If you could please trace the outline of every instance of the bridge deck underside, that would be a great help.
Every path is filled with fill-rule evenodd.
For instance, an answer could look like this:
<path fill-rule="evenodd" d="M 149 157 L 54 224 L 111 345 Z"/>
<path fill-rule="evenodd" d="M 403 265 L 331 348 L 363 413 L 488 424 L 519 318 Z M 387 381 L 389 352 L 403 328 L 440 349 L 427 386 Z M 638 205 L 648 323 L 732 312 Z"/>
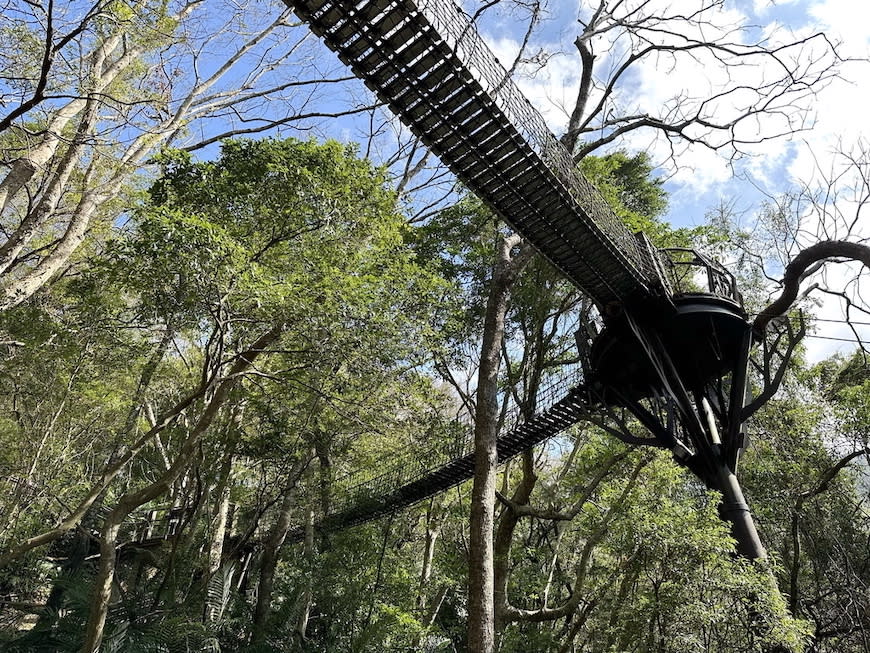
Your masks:
<path fill-rule="evenodd" d="M 578 173 L 568 152 L 550 133 L 540 115 L 527 102 L 465 17 L 452 3 L 441 0 L 365 0 L 358 2 L 319 0 L 285 0 L 366 84 L 436 153 L 471 190 L 485 201 L 571 280 L 603 307 L 646 292 L 657 275 L 648 251 L 622 224 L 595 189 Z"/>

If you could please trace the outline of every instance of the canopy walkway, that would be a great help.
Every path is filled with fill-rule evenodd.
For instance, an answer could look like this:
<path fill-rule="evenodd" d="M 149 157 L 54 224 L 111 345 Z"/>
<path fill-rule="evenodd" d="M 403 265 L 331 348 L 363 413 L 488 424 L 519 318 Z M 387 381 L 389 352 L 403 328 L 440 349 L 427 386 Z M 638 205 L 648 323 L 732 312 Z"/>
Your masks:
<path fill-rule="evenodd" d="M 764 555 L 735 476 L 737 456 L 744 440 L 741 434 L 751 330 L 730 273 L 695 252 L 686 252 L 690 265 L 700 264 L 708 271 L 708 291 L 684 293 L 672 283 L 675 259 L 662 258 L 642 233 L 633 236 L 577 168 L 571 155 L 549 131 L 542 117 L 523 97 L 461 9 L 448 0 L 284 0 L 341 59 L 476 194 L 598 305 L 606 326 L 592 345 L 588 378 L 564 385 L 563 395 L 499 439 L 499 457 L 503 460 L 557 433 L 587 413 L 593 400 L 629 410 L 653 435 L 647 442 L 670 448 L 678 460 L 726 497 L 726 514 L 747 557 Z M 415 473 L 413 464 L 349 488 L 346 505 L 332 507 L 320 520 L 322 529 L 349 526 L 407 506 L 471 477 L 474 467 L 470 451 L 458 452 Z M 595 385 L 594 398 L 586 390 Z"/>
<path fill-rule="evenodd" d="M 628 230 L 597 191 L 578 171 L 569 151 L 551 134 L 540 114 L 528 103 L 458 6 L 442 0 L 364 0 L 356 3 L 339 0 L 286 0 L 326 43 L 410 128 L 472 190 L 530 242 L 572 282 L 589 294 L 603 308 L 656 292 L 664 284 L 657 255 L 642 234 L 635 236 Z"/>
<path fill-rule="evenodd" d="M 336 499 L 326 515 L 317 515 L 315 520 L 320 531 L 333 531 L 361 524 L 410 506 L 446 490 L 472 477 L 474 469 L 473 430 L 470 422 L 460 424 L 459 437 L 447 447 L 433 447 L 428 450 L 407 449 L 398 456 L 392 455 L 371 471 L 347 476 L 337 482 L 333 492 Z M 555 377 L 537 395 L 537 412 L 529 420 L 522 420 L 515 411 L 512 417 L 515 426 L 503 430 L 497 445 L 499 463 L 503 463 L 524 451 L 556 435 L 589 414 L 591 402 L 585 387 L 580 383 L 582 377 L 578 367 L 569 373 Z M 300 541 L 304 535 L 304 529 L 298 526 L 288 534 L 289 541 Z"/>

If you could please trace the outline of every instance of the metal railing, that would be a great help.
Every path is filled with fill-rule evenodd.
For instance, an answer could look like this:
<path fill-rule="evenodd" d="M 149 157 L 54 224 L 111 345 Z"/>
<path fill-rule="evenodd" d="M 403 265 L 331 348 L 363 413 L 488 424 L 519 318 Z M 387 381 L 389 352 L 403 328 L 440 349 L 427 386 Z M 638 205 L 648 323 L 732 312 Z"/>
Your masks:
<path fill-rule="evenodd" d="M 409 447 L 399 452 L 392 452 L 362 470 L 336 478 L 332 486 L 332 501 L 329 514 L 341 514 L 391 495 L 398 489 L 423 480 L 439 470 L 459 460 L 472 455 L 474 447 L 473 421 L 466 413 L 457 417 L 452 424 L 453 437 L 428 448 Z M 582 368 L 579 363 L 566 367 L 549 377 L 535 395 L 535 416 L 544 413 L 566 397 L 572 390 L 583 382 Z M 520 407 L 511 401 L 504 417 L 504 425 L 501 431 L 506 434 L 517 430 L 524 422 Z M 316 515 L 316 520 L 322 522 L 328 515 Z M 424 493 L 419 499 L 427 498 Z"/>
<path fill-rule="evenodd" d="M 462 10 L 452 2 L 443 0 L 419 0 L 418 7 L 439 34 L 452 48 L 524 140 L 566 187 L 577 202 L 589 215 L 591 222 L 605 237 L 604 245 L 616 248 L 615 253 L 625 257 L 640 269 L 647 279 L 655 278 L 656 271 L 646 251 L 613 211 L 601 194 L 578 170 L 572 156 L 560 141 L 553 135 L 539 111 L 533 107 L 516 85 L 480 35 L 476 27 Z"/>
<path fill-rule="evenodd" d="M 734 275 L 717 261 L 692 248 L 667 248 L 660 250 L 662 262 L 675 296 L 694 294 L 699 293 L 710 294 L 730 300 L 742 307 L 743 303 Z"/>
<path fill-rule="evenodd" d="M 286 0 L 365 82 L 452 169 L 454 173 L 540 251 L 574 283 L 587 292 L 602 307 L 658 291 L 661 279 L 653 254 L 626 227 L 595 188 L 577 170 L 570 152 L 551 134 L 539 112 L 532 107 L 487 46 L 468 17 L 450 0 Z"/>

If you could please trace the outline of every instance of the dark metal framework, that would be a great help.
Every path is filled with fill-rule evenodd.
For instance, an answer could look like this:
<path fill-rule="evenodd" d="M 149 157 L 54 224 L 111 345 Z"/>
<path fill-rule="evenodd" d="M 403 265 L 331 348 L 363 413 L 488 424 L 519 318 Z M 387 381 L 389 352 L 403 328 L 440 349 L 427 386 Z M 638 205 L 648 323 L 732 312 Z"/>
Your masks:
<path fill-rule="evenodd" d="M 442 0 L 364 0 L 356 3 L 339 0 L 287 1 L 326 43 L 452 170 L 463 182 L 519 232 L 574 283 L 588 292 L 602 306 L 619 304 L 655 289 L 661 279 L 649 248 L 626 228 L 594 187 L 578 173 L 570 154 L 547 128 L 540 114 L 529 104 L 459 8 Z"/>
<path fill-rule="evenodd" d="M 764 555 L 734 472 L 744 440 L 742 429 L 748 358 L 753 336 L 732 274 L 691 248 L 656 251 L 643 234 L 631 234 L 594 188 L 577 170 L 570 154 L 549 131 L 539 113 L 525 100 L 462 11 L 449 0 L 284 0 L 454 173 L 570 280 L 594 300 L 605 319 L 605 328 L 593 338 L 581 337 L 582 376 L 547 401 L 539 401 L 539 413 L 499 438 L 499 460 L 506 460 L 597 411 L 629 413 L 653 435 L 641 438 L 621 428 L 612 431 L 627 442 L 665 447 L 709 486 L 723 492 L 723 516 L 731 522 L 741 553 L 752 558 Z M 405 507 L 469 478 L 474 471 L 468 436 L 460 447 L 420 465 L 419 461 L 349 486 L 346 501 L 321 517 L 321 527 L 331 529 L 353 525 Z"/>

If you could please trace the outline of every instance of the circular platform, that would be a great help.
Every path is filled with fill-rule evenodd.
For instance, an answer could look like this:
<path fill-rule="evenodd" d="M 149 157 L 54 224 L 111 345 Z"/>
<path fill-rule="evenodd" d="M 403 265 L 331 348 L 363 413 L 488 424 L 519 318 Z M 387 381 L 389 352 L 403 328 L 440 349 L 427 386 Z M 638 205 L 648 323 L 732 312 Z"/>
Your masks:
<path fill-rule="evenodd" d="M 739 357 L 744 337 L 751 328 L 744 310 L 735 302 L 720 296 L 703 293 L 677 295 L 673 299 L 675 307 L 639 315 L 635 319 L 642 322 L 658 333 L 687 390 L 700 389 L 708 382 L 719 378 L 732 370 Z M 593 342 L 590 356 L 594 382 L 599 388 L 605 402 L 612 405 L 620 405 L 626 400 L 636 400 L 661 394 L 660 382 L 649 361 L 648 357 L 624 316 L 611 319 L 606 327 Z"/>

